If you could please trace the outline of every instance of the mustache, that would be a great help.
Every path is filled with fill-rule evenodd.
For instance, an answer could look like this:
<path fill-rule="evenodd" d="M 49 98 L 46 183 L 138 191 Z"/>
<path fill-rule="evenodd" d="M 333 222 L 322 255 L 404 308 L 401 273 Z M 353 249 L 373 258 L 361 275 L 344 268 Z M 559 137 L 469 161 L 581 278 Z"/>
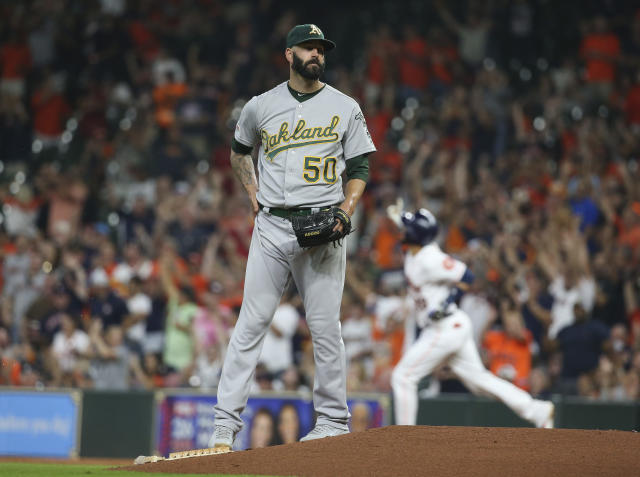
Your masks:
<path fill-rule="evenodd" d="M 321 66 L 321 63 L 316 59 L 312 59 L 308 61 L 307 61 L 304 66 L 306 66 L 311 64 L 315 64 L 319 66 Z"/>

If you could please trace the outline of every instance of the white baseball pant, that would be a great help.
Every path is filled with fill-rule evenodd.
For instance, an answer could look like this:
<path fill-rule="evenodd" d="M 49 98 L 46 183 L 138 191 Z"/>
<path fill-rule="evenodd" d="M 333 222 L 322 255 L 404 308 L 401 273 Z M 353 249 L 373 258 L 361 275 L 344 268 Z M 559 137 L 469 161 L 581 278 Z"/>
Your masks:
<path fill-rule="evenodd" d="M 536 424 L 539 412 L 536 408 L 536 401 L 526 392 L 511 383 L 496 376 L 484 367 L 473 339 L 472 326 L 467 314 L 458 309 L 451 315 L 424 328 L 416 341 L 409 349 L 397 365 L 392 374 L 392 383 L 394 402 L 395 423 L 399 425 L 415 425 L 417 420 L 418 402 L 417 385 L 422 378 L 432 373 L 437 366 L 447 363 L 455 375 L 475 394 L 482 394 L 501 401 L 510 408 L 519 416 Z"/>

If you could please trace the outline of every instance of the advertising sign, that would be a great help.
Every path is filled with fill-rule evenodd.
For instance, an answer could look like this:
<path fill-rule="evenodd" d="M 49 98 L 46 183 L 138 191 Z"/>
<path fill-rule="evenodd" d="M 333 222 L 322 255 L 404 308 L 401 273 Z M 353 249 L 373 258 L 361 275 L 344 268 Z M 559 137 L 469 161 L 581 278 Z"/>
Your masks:
<path fill-rule="evenodd" d="M 234 444 L 234 450 L 242 450 L 296 441 L 310 431 L 314 423 L 314 413 L 312 401 L 298 397 L 275 396 L 271 397 L 256 396 L 250 398 L 244 411 L 241 416 L 245 424 Z M 214 407 L 216 400 L 215 396 L 182 395 L 166 395 L 160 402 L 157 448 L 160 454 L 166 456 L 171 452 L 206 448 L 214 428 Z M 373 427 L 379 427 L 386 424 L 385 407 L 377 399 L 350 399 L 348 403 L 352 413 L 351 430 L 363 430 Z"/>
<path fill-rule="evenodd" d="M 78 404 L 71 394 L 31 392 L 0 392 L 0 455 L 8 455 L 42 457 L 70 457 L 76 454 L 78 420 Z"/>

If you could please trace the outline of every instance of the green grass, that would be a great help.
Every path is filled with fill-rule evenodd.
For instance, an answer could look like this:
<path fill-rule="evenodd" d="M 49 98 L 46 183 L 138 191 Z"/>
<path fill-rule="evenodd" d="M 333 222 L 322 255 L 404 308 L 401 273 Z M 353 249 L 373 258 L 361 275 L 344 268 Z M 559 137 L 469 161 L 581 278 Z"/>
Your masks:
<path fill-rule="evenodd" d="M 187 474 L 145 473 L 125 471 L 115 471 L 107 470 L 115 466 L 93 465 L 59 464 L 5 463 L 0 463 L 0 477 L 105 477 L 183 477 L 186 475 L 197 475 L 201 476 L 206 475 L 210 477 L 224 477 L 219 474 Z M 246 475 L 234 477 L 259 477 Z"/>

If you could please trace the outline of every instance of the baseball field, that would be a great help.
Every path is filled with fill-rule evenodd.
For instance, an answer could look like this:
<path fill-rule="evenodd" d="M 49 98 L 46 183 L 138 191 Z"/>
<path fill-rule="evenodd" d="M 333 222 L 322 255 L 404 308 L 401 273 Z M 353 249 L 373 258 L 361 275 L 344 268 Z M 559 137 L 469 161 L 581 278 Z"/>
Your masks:
<path fill-rule="evenodd" d="M 184 477 L 185 473 L 177 474 L 158 473 L 146 474 L 142 474 L 132 471 L 119 471 L 114 474 L 113 466 L 97 465 L 67 464 L 52 464 L 16 463 L 0 463 L 0 476 L 3 477 L 139 477 L 143 475 L 162 477 Z M 214 477 L 220 476 L 223 474 L 208 474 Z"/>
<path fill-rule="evenodd" d="M 259 476 L 340 477 L 382 476 L 476 477 L 500 475 L 530 477 L 536 476 L 629 477 L 639 475 L 640 463 L 640 434 L 633 432 L 598 430 L 408 426 L 391 426 L 327 439 L 238 452 L 137 465 L 72 464 L 41 462 L 0 462 L 0 477 L 87 477 L 114 477 L 181 476 L 195 474 L 212 476 L 229 475 Z"/>

